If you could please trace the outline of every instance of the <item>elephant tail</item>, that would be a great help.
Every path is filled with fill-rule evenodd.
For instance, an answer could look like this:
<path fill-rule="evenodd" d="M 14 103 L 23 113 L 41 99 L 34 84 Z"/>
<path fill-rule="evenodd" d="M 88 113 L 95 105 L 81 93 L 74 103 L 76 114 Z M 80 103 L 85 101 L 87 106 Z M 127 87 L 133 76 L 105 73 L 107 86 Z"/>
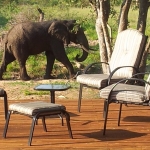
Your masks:
<path fill-rule="evenodd" d="M 7 46 L 8 42 L 6 40 L 4 44 L 3 59 L 3 63 L 5 67 L 6 63 L 6 55 L 8 54 L 5 54 L 9 52 L 7 51 L 9 51 Z M 6 70 L 5 69 L 5 71 L 6 71 Z"/>
<path fill-rule="evenodd" d="M 4 46 L 3 59 L 3 64 L 7 63 L 6 62 L 5 58 L 7 49 L 7 41 L 6 43 L 5 41 Z"/>

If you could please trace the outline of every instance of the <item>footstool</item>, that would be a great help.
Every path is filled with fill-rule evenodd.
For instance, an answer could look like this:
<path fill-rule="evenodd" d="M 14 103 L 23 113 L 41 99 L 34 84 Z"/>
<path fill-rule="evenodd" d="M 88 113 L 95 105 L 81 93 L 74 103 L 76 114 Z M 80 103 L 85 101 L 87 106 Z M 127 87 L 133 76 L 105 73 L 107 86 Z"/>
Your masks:
<path fill-rule="evenodd" d="M 61 115 L 65 116 L 68 129 L 70 137 L 73 138 L 72 133 L 71 127 L 70 124 L 70 116 L 66 110 L 66 107 L 62 105 L 59 104 L 49 103 L 41 101 L 35 101 L 37 102 L 20 103 L 10 104 L 5 125 L 3 135 L 4 138 L 6 138 L 7 131 L 10 118 L 11 114 L 18 114 L 27 116 L 31 118 L 32 118 L 32 123 L 31 125 L 29 137 L 28 144 L 30 146 L 32 142 L 32 140 L 35 124 L 36 124 L 38 119 L 40 118 L 42 119 L 42 123 L 43 125 L 44 131 L 47 131 L 45 120 L 46 115 L 47 116 L 54 115 Z"/>

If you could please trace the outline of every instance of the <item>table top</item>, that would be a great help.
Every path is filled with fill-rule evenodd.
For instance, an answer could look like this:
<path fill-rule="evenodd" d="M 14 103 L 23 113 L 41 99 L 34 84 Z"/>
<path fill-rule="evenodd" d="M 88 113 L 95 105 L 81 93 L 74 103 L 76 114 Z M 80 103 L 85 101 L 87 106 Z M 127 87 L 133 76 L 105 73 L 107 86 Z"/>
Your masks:
<path fill-rule="evenodd" d="M 72 86 L 68 85 L 62 84 L 39 84 L 41 85 L 37 85 L 34 89 L 34 90 L 38 90 L 51 91 L 63 91 L 68 89 Z"/>

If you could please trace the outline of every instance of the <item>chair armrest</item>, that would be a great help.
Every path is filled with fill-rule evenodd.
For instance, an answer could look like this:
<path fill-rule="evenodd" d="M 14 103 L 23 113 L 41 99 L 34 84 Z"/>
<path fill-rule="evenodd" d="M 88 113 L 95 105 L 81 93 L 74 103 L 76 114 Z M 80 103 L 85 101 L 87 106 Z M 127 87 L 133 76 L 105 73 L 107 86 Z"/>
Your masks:
<path fill-rule="evenodd" d="M 142 72 L 134 74 L 131 78 L 136 78 L 143 79 L 144 81 L 144 77 L 146 74 L 150 74 L 150 72 Z M 144 86 L 144 84 L 138 81 L 137 82 L 136 84 L 139 85 Z"/>
<path fill-rule="evenodd" d="M 109 67 L 109 63 L 105 62 L 95 62 L 90 64 L 86 67 L 85 68 L 83 71 L 84 74 L 88 73 L 89 70 L 93 67 L 99 64 L 99 65 L 103 63 L 108 65 Z"/>
<path fill-rule="evenodd" d="M 139 75 L 143 75 L 150 74 L 150 72 L 141 72 L 134 74 L 131 78 L 135 77 Z"/>
<path fill-rule="evenodd" d="M 115 72 L 122 68 L 129 67 L 133 68 L 136 72 L 137 73 L 139 73 L 139 71 L 136 67 L 132 66 L 120 66 L 122 67 L 118 67 L 111 72 L 108 78 L 108 86 L 110 83 L 111 79 Z"/>

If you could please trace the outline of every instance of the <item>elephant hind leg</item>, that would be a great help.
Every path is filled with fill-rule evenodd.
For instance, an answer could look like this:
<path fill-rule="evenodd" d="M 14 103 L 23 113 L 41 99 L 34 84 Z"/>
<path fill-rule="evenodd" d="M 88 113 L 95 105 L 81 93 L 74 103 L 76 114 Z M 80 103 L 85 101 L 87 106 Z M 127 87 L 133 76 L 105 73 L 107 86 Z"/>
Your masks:
<path fill-rule="evenodd" d="M 9 51 L 5 51 L 3 54 L 2 62 L 0 68 L 0 80 L 3 80 L 2 75 L 3 77 L 3 74 L 6 70 L 7 69 L 7 65 L 14 61 L 15 60 L 16 60 L 13 54 L 8 52 Z"/>
<path fill-rule="evenodd" d="M 26 81 L 30 80 L 31 79 L 28 75 L 26 70 L 25 63 L 24 65 L 20 64 L 22 65 L 19 64 L 20 68 L 20 79 Z"/>
<path fill-rule="evenodd" d="M 22 59 L 18 60 L 19 65 L 20 69 L 20 79 L 26 81 L 30 80 L 31 79 L 28 75 L 27 73 L 26 66 L 25 67 L 26 63 L 27 57 L 26 59 Z"/>

